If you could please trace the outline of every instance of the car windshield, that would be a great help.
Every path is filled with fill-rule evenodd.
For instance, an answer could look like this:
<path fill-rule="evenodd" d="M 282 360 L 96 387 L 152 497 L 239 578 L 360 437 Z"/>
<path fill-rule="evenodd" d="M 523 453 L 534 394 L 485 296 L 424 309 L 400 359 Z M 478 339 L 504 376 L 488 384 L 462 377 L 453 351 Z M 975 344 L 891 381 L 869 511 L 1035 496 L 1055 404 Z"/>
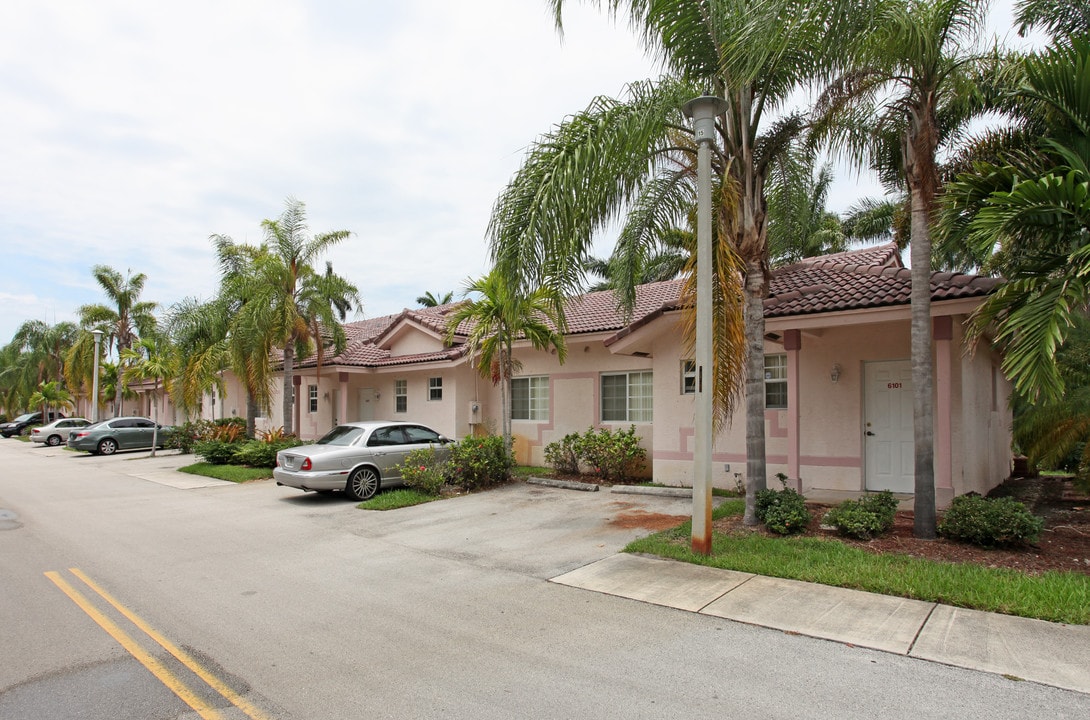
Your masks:
<path fill-rule="evenodd" d="M 37 415 L 37 413 L 30 413 L 21 415 L 15 418 L 14 422 L 23 422 L 29 420 Z"/>
<path fill-rule="evenodd" d="M 323 445 L 346 446 L 350 445 L 365 432 L 362 428 L 351 426 L 337 426 L 324 436 L 315 442 L 316 444 Z"/>

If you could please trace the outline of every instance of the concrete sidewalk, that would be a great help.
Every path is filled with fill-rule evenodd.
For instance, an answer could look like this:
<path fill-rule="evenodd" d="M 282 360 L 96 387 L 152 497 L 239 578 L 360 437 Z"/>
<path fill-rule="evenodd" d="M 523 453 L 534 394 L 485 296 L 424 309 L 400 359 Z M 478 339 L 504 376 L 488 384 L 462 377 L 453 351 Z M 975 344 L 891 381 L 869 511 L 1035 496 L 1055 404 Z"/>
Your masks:
<path fill-rule="evenodd" d="M 1081 692 L 1090 694 L 1090 626 L 1064 625 L 852 590 L 723 570 L 647 556 L 620 553 L 551 579 L 555 583 L 803 635 L 860 646 Z"/>

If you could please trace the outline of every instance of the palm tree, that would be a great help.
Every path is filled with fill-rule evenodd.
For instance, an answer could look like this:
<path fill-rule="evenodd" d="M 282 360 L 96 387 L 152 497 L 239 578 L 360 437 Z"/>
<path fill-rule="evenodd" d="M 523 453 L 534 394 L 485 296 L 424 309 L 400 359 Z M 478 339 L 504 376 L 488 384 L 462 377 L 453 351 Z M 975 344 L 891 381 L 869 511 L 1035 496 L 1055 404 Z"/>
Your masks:
<path fill-rule="evenodd" d="M 153 381 L 152 405 L 154 422 L 151 457 L 155 457 L 157 444 L 159 395 L 161 386 L 169 392 L 178 371 L 178 357 L 165 339 L 157 339 L 150 336 L 146 336 L 136 341 L 134 345 L 122 351 L 121 358 L 127 365 L 123 372 L 123 378 L 126 385 L 136 382 Z"/>
<path fill-rule="evenodd" d="M 770 261 L 773 266 L 789 265 L 804 258 L 840 252 L 848 249 L 846 236 L 839 217 L 826 209 L 828 195 L 833 179 L 832 168 L 828 163 L 815 170 L 813 155 L 802 147 L 798 151 L 788 152 L 776 159 L 768 183 L 767 197 L 768 227 L 767 233 Z"/>
<path fill-rule="evenodd" d="M 630 84 L 624 99 L 596 98 L 587 109 L 570 117 L 532 145 L 521 167 L 495 204 L 489 230 L 493 260 L 505 278 L 525 289 L 545 285 L 567 295 L 578 289 L 594 235 L 620 216 L 626 221 L 617 245 L 614 283 L 623 306 L 633 307 L 636 275 L 663 230 L 685 219 L 695 204 L 696 143 L 680 108 L 691 98 L 709 92 L 724 97 L 730 107 L 716 121 L 721 152 L 713 153 L 717 243 L 731 248 L 741 267 L 740 275 L 717 271 L 716 277 L 744 287 L 747 496 L 746 523 L 756 524 L 754 497 L 766 484 L 764 396 L 764 302 L 770 277 L 765 189 L 773 161 L 806 131 L 803 121 L 794 115 L 772 123 L 768 115 L 787 102 L 799 84 L 822 73 L 853 16 L 831 2 L 797 3 L 778 0 L 731 2 L 724 0 L 668 0 L 656 3 L 614 0 L 607 4 L 612 15 L 626 11 L 648 50 L 661 60 L 667 72 L 661 79 Z M 729 338 L 715 334 L 716 371 L 713 386 L 719 415 L 728 416 L 740 381 L 738 359 L 731 363 Z M 565 0 L 551 0 L 559 28 Z M 726 300 L 737 296 L 733 289 L 721 285 L 715 293 Z"/>
<path fill-rule="evenodd" d="M 437 307 L 452 302 L 454 295 L 452 291 L 437 294 L 427 291 L 423 295 L 416 298 L 417 304 L 422 307 L 427 308 Z"/>
<path fill-rule="evenodd" d="M 342 324 L 350 310 L 363 306 L 357 288 L 332 270 L 332 264 L 327 262 L 325 272 L 319 274 L 311 264 L 331 247 L 349 237 L 351 233 L 344 229 L 310 237 L 303 203 L 290 197 L 279 219 L 262 221 L 266 241 L 261 248 L 245 250 L 226 236 L 212 236 L 222 254 L 233 259 L 248 258 L 249 265 L 241 264 L 231 277 L 233 298 L 239 299 L 238 313 L 232 321 L 232 332 L 237 331 L 247 339 L 246 347 L 281 347 L 283 360 L 283 418 L 285 432 L 293 433 L 292 415 L 294 363 L 296 355 L 304 357 L 316 352 L 319 370 L 328 348 L 332 346 L 336 352 L 342 351 L 346 341 Z M 259 360 L 252 357 L 247 362 L 265 362 L 267 355 Z"/>
<path fill-rule="evenodd" d="M 11 359 L 0 368 L 4 381 L 5 407 L 28 407 L 30 395 L 35 393 L 43 382 L 64 380 L 67 354 L 79 331 L 73 323 L 63 322 L 51 326 L 43 321 L 25 321 L 17 330 L 9 346 Z"/>
<path fill-rule="evenodd" d="M 984 65 L 994 69 L 995 57 L 973 54 L 969 47 L 983 27 L 987 5 L 983 0 L 877 0 L 874 6 L 871 31 L 860 36 L 844 54 L 846 71 L 826 88 L 818 108 L 834 147 L 847 149 L 851 158 L 877 168 L 883 177 L 900 176 L 906 187 L 910 205 L 911 323 L 914 412 L 915 476 L 914 535 L 928 539 L 936 535 L 933 426 L 934 422 L 930 275 L 932 264 L 931 239 L 936 202 L 941 186 L 937 154 L 943 144 L 955 138 L 975 109 Z"/>
<path fill-rule="evenodd" d="M 97 265 L 92 268 L 93 276 L 109 300 L 109 304 L 89 304 L 80 307 L 77 312 L 80 318 L 80 324 L 85 328 L 98 328 L 104 331 L 105 350 L 107 354 L 115 347 L 119 353 L 130 346 L 145 333 L 153 332 L 156 326 L 156 320 L 153 314 L 158 303 L 138 300 L 148 278 L 142 273 L 132 275 L 130 270 L 125 278 L 117 271 L 105 265 Z"/>
<path fill-rule="evenodd" d="M 1084 482 L 1090 480 L 1090 317 L 1083 315 L 1073 316 L 1072 328 L 1063 345 L 1056 353 L 1056 363 L 1065 387 L 1064 395 L 1056 401 L 1032 402 L 1021 396 L 1015 396 L 1014 440 L 1034 465 L 1054 468 L 1073 455 L 1078 457 L 1073 468 Z"/>
<path fill-rule="evenodd" d="M 147 279 L 144 273 L 132 275 L 130 270 L 124 278 L 119 272 L 109 266 L 97 265 L 92 268 L 92 275 L 108 298 L 108 304 L 90 304 L 82 306 L 77 310 L 81 326 L 86 329 L 98 329 L 103 331 L 103 354 L 108 357 L 115 348 L 119 359 L 122 352 L 131 347 L 143 335 L 155 332 L 158 323 L 153 314 L 158 303 L 139 300 Z M 124 392 L 118 392 L 115 398 L 114 416 L 123 413 Z"/>
<path fill-rule="evenodd" d="M 73 396 L 59 384 L 58 380 L 40 383 L 35 393 L 29 399 L 30 406 L 41 406 L 42 419 L 43 424 L 49 423 L 49 411 L 55 408 L 60 409 L 72 408 L 73 402 Z"/>
<path fill-rule="evenodd" d="M 684 273 L 687 264 L 694 253 L 696 240 L 694 234 L 680 228 L 670 228 L 662 232 L 655 247 L 646 256 L 638 258 L 641 266 L 634 274 L 633 279 L 634 285 L 675 279 Z M 585 263 L 586 272 L 602 279 L 586 288 L 589 292 L 617 289 L 613 278 L 625 272 L 619 265 L 625 259 L 619 256 L 604 258 L 590 256 Z"/>
<path fill-rule="evenodd" d="M 977 165 L 975 172 L 961 175 L 948 192 L 946 224 L 950 242 L 968 245 L 977 255 L 1008 277 L 1008 281 L 975 312 L 971 335 L 978 339 L 994 329 L 995 339 L 1005 347 L 1003 367 L 1018 393 L 1031 402 L 1056 403 L 1064 397 L 1065 380 L 1055 355 L 1090 303 L 1090 208 L 1086 199 L 1090 176 L 1090 110 L 1085 99 L 1090 96 L 1090 40 L 1083 25 L 1083 36 L 1060 40 L 1055 47 L 1024 59 L 1024 83 L 1011 94 L 1022 103 L 1023 117 L 1037 141 L 1029 150 L 1017 148 L 1006 154 L 1004 163 Z"/>
<path fill-rule="evenodd" d="M 512 377 L 520 365 L 513 355 L 514 344 L 520 340 L 526 340 L 536 349 L 556 348 L 558 362 L 563 363 L 566 357 L 566 345 L 561 331 L 562 323 L 555 311 L 557 300 L 548 289 L 541 289 L 529 295 L 512 295 L 510 285 L 494 270 L 485 276 L 466 283 L 465 296 L 473 294 L 477 296 L 458 305 L 448 317 L 448 343 L 452 340 L 462 323 L 469 323 L 467 341 L 481 375 L 500 387 L 503 438 L 505 447 L 510 453 L 512 440 L 510 396 Z"/>

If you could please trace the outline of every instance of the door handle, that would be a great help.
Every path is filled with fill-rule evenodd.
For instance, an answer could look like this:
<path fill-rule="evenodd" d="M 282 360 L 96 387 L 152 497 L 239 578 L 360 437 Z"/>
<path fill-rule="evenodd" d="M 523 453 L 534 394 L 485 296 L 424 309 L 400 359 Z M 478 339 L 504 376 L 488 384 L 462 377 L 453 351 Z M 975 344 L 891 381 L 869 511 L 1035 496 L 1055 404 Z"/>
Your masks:
<path fill-rule="evenodd" d="M 866 431 L 866 435 L 869 436 L 874 436 L 877 434 L 871 431 Z"/>

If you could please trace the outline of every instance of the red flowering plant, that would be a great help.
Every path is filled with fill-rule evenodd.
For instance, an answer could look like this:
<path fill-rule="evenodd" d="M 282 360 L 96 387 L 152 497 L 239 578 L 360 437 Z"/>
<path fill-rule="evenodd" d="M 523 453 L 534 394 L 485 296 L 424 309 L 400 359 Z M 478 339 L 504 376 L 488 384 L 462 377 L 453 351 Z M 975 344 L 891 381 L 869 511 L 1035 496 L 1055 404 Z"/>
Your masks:
<path fill-rule="evenodd" d="M 410 452 L 404 462 L 398 466 L 405 484 L 410 487 L 430 495 L 438 495 L 443 487 L 448 481 L 450 474 L 450 465 L 448 461 L 438 459 L 434 448 L 427 448 Z"/>

